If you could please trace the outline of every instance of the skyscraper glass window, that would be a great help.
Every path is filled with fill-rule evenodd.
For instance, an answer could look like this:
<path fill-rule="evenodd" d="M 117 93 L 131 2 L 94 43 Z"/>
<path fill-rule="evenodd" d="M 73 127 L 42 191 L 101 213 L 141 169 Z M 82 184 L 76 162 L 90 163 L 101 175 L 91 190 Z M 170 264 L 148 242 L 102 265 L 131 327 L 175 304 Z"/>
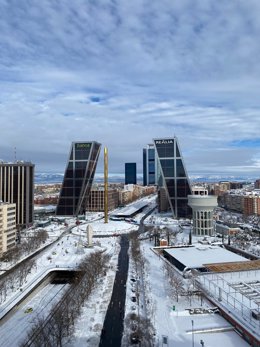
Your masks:
<path fill-rule="evenodd" d="M 156 180 L 156 170 L 155 149 L 153 144 L 148 144 L 143 150 L 143 184 L 144 186 L 149 185 L 153 185 L 157 183 Z"/>
<path fill-rule="evenodd" d="M 179 147 L 178 141 L 176 137 L 172 138 L 162 139 L 154 139 L 155 150 L 156 156 L 158 160 L 158 182 L 159 186 L 163 186 L 165 188 L 169 203 L 172 211 L 175 217 L 191 217 L 191 210 L 188 204 L 188 195 L 191 194 L 191 190 L 189 181 Z"/>
<path fill-rule="evenodd" d="M 136 184 L 137 180 L 136 175 L 136 163 L 125 163 L 125 184 Z"/>
<path fill-rule="evenodd" d="M 85 210 L 93 181 L 98 159 L 101 146 L 101 144 L 94 142 L 72 142 L 69 158 L 65 172 L 62 186 L 56 211 L 56 215 L 71 216 L 77 216 L 85 213 Z"/>

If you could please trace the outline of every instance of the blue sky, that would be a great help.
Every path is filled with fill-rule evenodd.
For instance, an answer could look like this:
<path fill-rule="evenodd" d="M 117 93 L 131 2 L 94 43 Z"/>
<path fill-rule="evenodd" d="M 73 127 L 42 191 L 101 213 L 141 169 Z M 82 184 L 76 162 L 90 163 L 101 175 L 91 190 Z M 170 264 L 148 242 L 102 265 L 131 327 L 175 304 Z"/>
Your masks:
<path fill-rule="evenodd" d="M 13 161 L 15 146 L 17 159 L 34 161 L 37 171 L 63 171 L 71 141 L 97 140 L 108 147 L 110 172 L 124 172 L 124 162 L 137 162 L 138 171 L 142 172 L 142 148 L 154 138 L 176 135 L 179 139 L 188 173 L 216 173 L 260 176 L 260 63 L 260 1 L 256 0 L 174 0 L 102 0 L 98 1 L 74 0 L 0 0 L 0 118 L 1 122 L 0 159 Z M 98 169 L 102 171 L 102 155 Z"/>

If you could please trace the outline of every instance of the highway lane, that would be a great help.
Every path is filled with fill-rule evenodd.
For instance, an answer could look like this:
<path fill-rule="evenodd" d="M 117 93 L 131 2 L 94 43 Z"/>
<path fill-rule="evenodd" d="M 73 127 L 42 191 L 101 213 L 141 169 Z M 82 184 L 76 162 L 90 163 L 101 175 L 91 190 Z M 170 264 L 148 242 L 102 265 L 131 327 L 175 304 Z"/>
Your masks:
<path fill-rule="evenodd" d="M 69 284 L 48 284 L 33 297 L 24 304 L 19 305 L 16 312 L 6 321 L 0 325 L 0 347 L 18 347 L 21 342 L 26 338 L 27 333 L 32 326 L 33 322 L 39 317 L 46 316 L 50 311 L 53 305 L 59 301 L 65 289 Z"/>

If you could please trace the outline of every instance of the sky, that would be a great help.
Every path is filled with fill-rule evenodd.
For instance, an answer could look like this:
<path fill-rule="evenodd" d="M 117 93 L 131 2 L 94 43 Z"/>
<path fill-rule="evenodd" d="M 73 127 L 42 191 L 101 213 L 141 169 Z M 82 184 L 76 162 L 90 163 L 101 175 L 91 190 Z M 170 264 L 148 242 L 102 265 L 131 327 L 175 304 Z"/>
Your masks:
<path fill-rule="evenodd" d="M 29 160 L 36 164 L 36 172 L 64 172 L 71 142 L 96 140 L 109 148 L 109 172 L 124 173 L 124 162 L 136 162 L 138 172 L 142 172 L 142 148 L 154 138 L 166 138 L 174 135 L 178 137 L 188 174 L 223 174 L 260 176 L 260 16 L 260 0 L 254 0 L 91 0 L 0 0 L 0 158 L 6 161 Z M 101 172 L 103 168 L 103 149 L 97 171 Z"/>

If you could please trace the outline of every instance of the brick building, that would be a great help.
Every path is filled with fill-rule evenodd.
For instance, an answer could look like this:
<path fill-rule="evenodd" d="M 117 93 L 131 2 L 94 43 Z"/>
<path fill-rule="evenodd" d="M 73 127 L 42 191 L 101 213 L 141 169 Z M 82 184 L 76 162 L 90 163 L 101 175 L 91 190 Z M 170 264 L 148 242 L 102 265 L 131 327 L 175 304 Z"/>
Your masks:
<path fill-rule="evenodd" d="M 90 196 L 88 201 L 86 210 L 89 211 L 93 212 L 104 211 L 104 188 L 102 187 L 100 188 L 92 189 L 90 193 Z M 117 190 L 113 189 L 109 189 L 108 192 L 108 210 L 110 211 L 118 207 L 119 203 L 119 193 Z"/>

